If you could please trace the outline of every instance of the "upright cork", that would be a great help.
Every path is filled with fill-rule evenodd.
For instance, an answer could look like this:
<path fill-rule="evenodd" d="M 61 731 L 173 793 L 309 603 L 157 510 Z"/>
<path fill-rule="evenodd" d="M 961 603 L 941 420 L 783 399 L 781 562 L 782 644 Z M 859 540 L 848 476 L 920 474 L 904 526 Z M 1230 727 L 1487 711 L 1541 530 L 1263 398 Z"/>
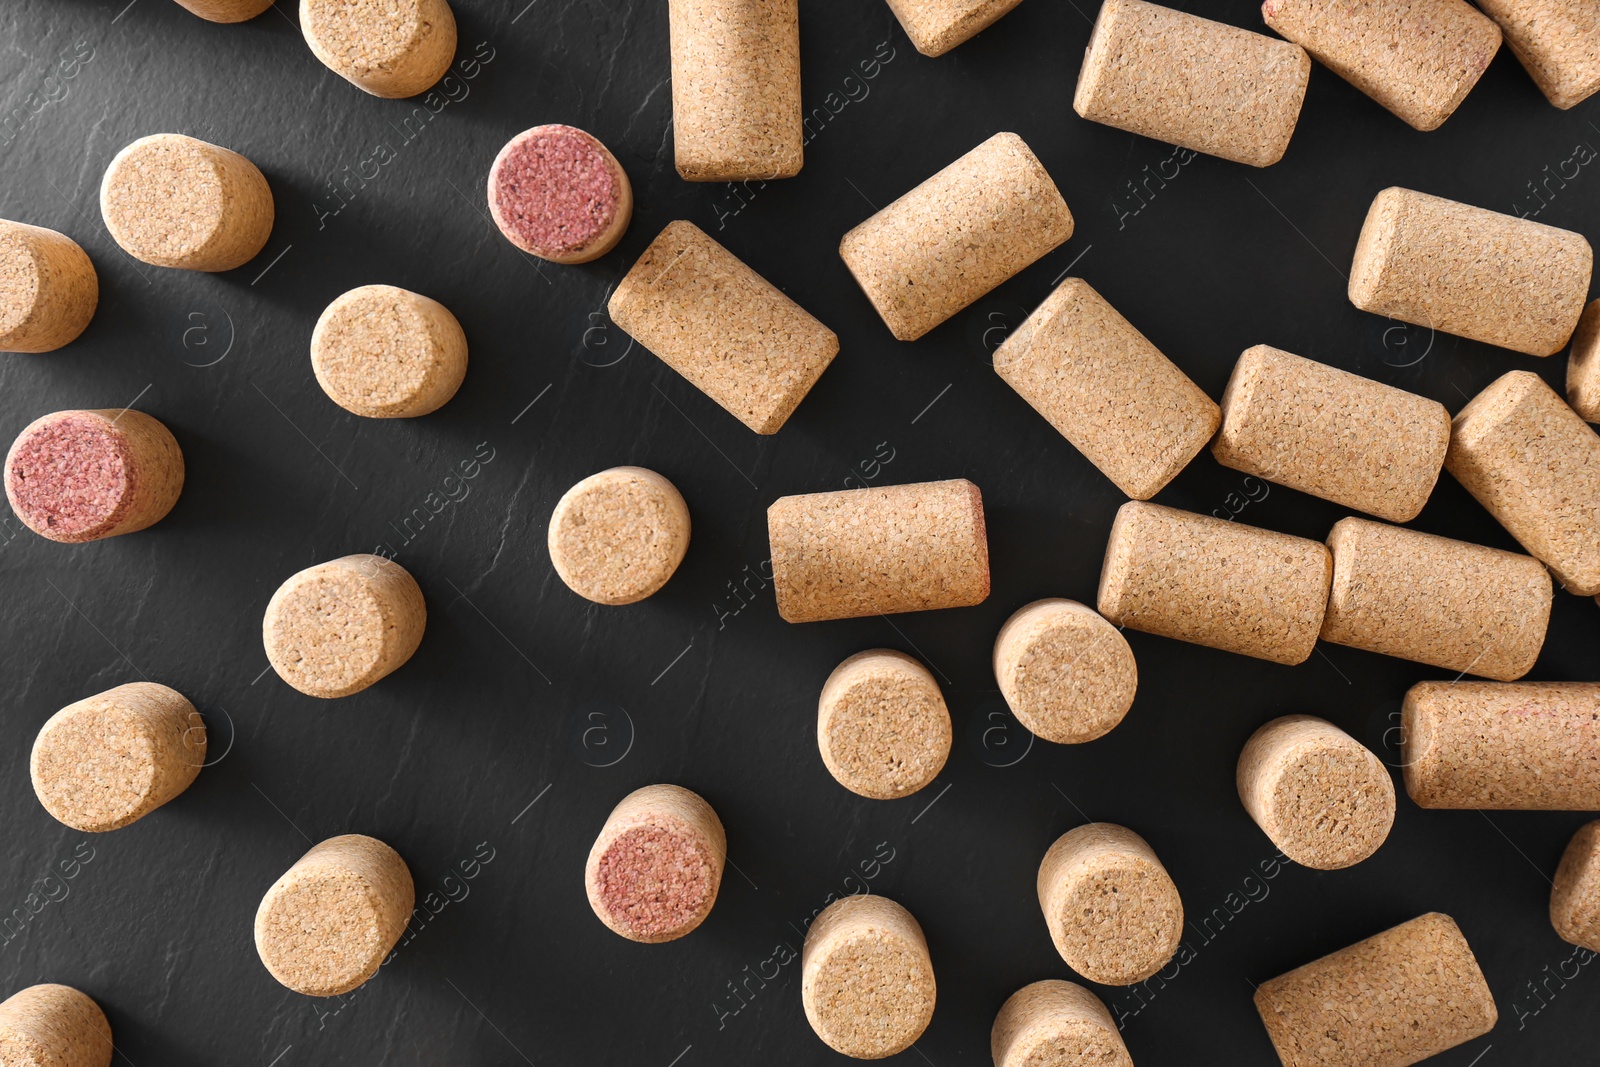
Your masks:
<path fill-rule="evenodd" d="M 880 1059 L 910 1048 L 931 1021 L 936 999 L 936 983 L 926 940 L 917 920 L 900 904 L 879 895 L 854 895 L 832 902 L 810 924 L 802 950 L 801 994 L 805 1016 L 818 1037 L 832 1049 L 852 1058 Z"/>
<path fill-rule="evenodd" d="M 1134 1067 L 1111 1014 L 1095 994 L 1077 984 L 1059 980 L 1044 980 L 1023 987 L 1005 1001 L 991 1029 L 991 1054 L 996 1067 Z"/>
<path fill-rule="evenodd" d="M 402 566 L 382 556 L 354 554 L 303 570 L 286 580 L 270 599 L 263 621 L 264 646 L 271 666 L 285 682 L 302 693 L 319 698 L 344 697 L 363 690 L 402 666 L 414 654 L 423 636 L 427 612 L 422 593 L 412 576 Z"/>
<path fill-rule="evenodd" d="M 376 973 L 404 931 L 415 906 L 414 882 L 405 862 L 395 850 L 377 839 L 360 835 L 344 835 L 325 840 L 308 851 L 266 892 L 255 917 L 254 936 L 259 957 L 272 976 L 287 988 L 306 995 L 323 997 L 341 995 L 362 985 Z"/>
<path fill-rule="evenodd" d="M 1600 90 L 1600 10 L 1587 0 L 1479 0 L 1479 6 L 1498 23 L 1510 48 L 1550 102 L 1558 108 L 1569 109 Z"/>
<path fill-rule="evenodd" d="M 1574 335 L 1567 369 L 1566 390 L 1568 403 L 1587 422 L 1600 424 L 1600 299 L 1587 306 Z"/>
<path fill-rule="evenodd" d="M 1549 566 L 1566 590 L 1584 596 L 1600 594 L 1600 437 L 1539 377 L 1527 371 L 1512 371 L 1493 382 L 1456 415 L 1445 468 L 1534 556 Z"/>
<path fill-rule="evenodd" d="M 453 13 L 446 0 L 300 0 L 299 19 L 304 39 L 317 59 L 333 72 L 373 96 L 402 99 L 420 94 L 436 83 L 449 70 L 457 46 L 457 28 Z"/>
<path fill-rule="evenodd" d="M 1394 522 L 1408 522 L 1422 511 L 1439 477 L 1450 438 L 1450 413 L 1438 402 L 1264 344 L 1245 350 L 1236 365 L 1222 398 L 1222 428 L 1211 450 L 1220 464 Z"/>
<path fill-rule="evenodd" d="M 1263 167 L 1276 163 L 1285 154 L 1300 113 L 1310 73 L 1310 59 L 1300 46 L 1141 0 L 1106 0 L 1097 17 L 1072 103 L 1079 117 L 1240 163 Z"/>
<path fill-rule="evenodd" d="M 664 477 L 645 468 L 626 466 L 605 470 L 581 480 L 559 499 L 548 525 L 547 542 L 552 562 L 561 580 L 578 595 L 602 605 L 627 605 L 650 597 L 667 583 L 685 556 L 690 538 L 690 516 L 686 502 L 673 484 Z"/>
<path fill-rule="evenodd" d="M 1119 509 L 1109 539 L 1098 591 L 1098 610 L 1113 624 L 1288 665 L 1299 664 L 1311 656 L 1323 621 L 1332 568 L 1329 551 L 1319 542 L 1144 502 L 1130 501 Z"/>
<path fill-rule="evenodd" d="M 837 354 L 840 342 L 834 333 L 691 222 L 671 222 L 641 256 L 611 296 L 607 309 L 617 325 L 753 431 L 771 435 L 779 430 Z"/>
<path fill-rule="evenodd" d="M 311 339 L 311 362 L 317 381 L 329 398 L 346 410 L 365 417 L 390 418 L 416 417 L 436 410 L 453 397 L 464 378 L 467 365 L 467 339 L 456 317 L 436 300 L 390 285 L 366 285 L 346 292 L 332 302 L 318 319 Z"/>
<path fill-rule="evenodd" d="M 919 53 L 931 57 L 942 55 L 986 29 L 1017 6 L 1022 0 L 888 0 L 890 8 Z"/>
<path fill-rule="evenodd" d="M 94 999 L 71 987 L 55 984 L 41 984 L 22 989 L 0 1004 L 0 1063 L 22 1067 L 110 1067 L 114 1054 L 114 1045 L 110 1024 Z"/>
<path fill-rule="evenodd" d="M 1122 721 L 1134 701 L 1138 674 L 1133 652 L 1120 631 L 1087 606 L 1068 599 L 1052 598 L 1033 602 L 1016 611 L 1001 628 L 993 650 L 993 668 L 1001 693 L 1018 721 L 1038 737 L 1060 744 L 1084 743 L 1105 735 Z"/>
<path fill-rule="evenodd" d="M 1369 209 L 1358 240 L 1348 286 L 1349 300 L 1362 310 L 1540 357 L 1560 352 L 1574 332 L 1587 296 L 1594 257 L 1588 241 L 1577 233 L 1398 187 L 1391 187 L 1378 193 Z"/>
<path fill-rule="evenodd" d="M 977 486 L 963 478 L 953 480 L 782 497 L 770 505 L 767 514 L 775 597 L 780 617 L 793 623 L 968 606 L 983 602 L 990 590 L 988 549 L 981 495 Z"/>
<path fill-rule="evenodd" d="M 175 0 L 178 4 L 194 14 L 209 21 L 220 23 L 236 23 L 246 21 L 263 12 L 273 4 L 276 0 Z"/>
<path fill-rule="evenodd" d="M 597 917 L 614 932 L 638 943 L 660 943 L 686 936 L 705 920 L 716 901 L 728 846 L 722 824 L 709 804 L 690 790 L 674 785 L 647 786 L 627 795 L 612 811 L 590 851 L 584 872 L 588 900 Z"/>
<path fill-rule="evenodd" d="M 83 249 L 68 237 L 53 230 L 0 219 L 0 352 L 36 353 L 54 351 L 76 339 L 89 324 L 97 307 L 99 291 L 97 273 Z"/>
<path fill-rule="evenodd" d="M 1553 927 L 1564 940 L 1594 952 L 1600 952 L 1600 820 L 1583 825 L 1572 838 L 1562 856 L 1553 884 L 1549 911 Z"/>
<path fill-rule="evenodd" d="M 587 132 L 567 125 L 548 124 L 521 132 L 503 147 L 490 168 L 487 199 L 494 222 L 508 241 L 523 251 L 555 263 L 575 264 L 593 261 L 613 249 L 627 230 L 633 207 L 632 188 L 625 171 L 605 145 Z"/>
<path fill-rule="evenodd" d="M 907 655 L 887 648 L 856 653 L 839 664 L 826 680 L 819 699 L 817 737 L 823 762 L 836 781 L 854 793 L 873 799 L 894 799 L 912 794 L 932 782 L 944 767 L 952 742 L 951 718 L 938 683 L 924 665 Z"/>
<path fill-rule="evenodd" d="M 1073 217 L 1048 172 L 1022 139 L 1014 133 L 996 134 L 845 234 L 840 244 L 840 257 L 897 340 L 916 340 L 1065 242 L 1073 234 Z"/>
<path fill-rule="evenodd" d="M 1473 952 L 1453 918 L 1431 912 L 1261 984 L 1253 1001 L 1284 1067 L 1407 1067 L 1491 1031 L 1499 1016 L 1493 998 Z"/>
<path fill-rule="evenodd" d="M 33 531 L 56 542 L 81 543 L 143 530 L 164 518 L 178 500 L 184 481 L 184 460 L 178 444 L 166 427 L 153 417 L 131 409 L 65 410 L 38 418 L 18 435 L 5 459 L 6 496 L 15 515 Z"/>
<path fill-rule="evenodd" d="M 994 354 L 995 372 L 1125 493 L 1135 499 L 1149 499 L 1166 486 L 1211 439 L 1221 418 L 1218 406 L 1085 281 L 1069 277 L 1008 338 Z"/>

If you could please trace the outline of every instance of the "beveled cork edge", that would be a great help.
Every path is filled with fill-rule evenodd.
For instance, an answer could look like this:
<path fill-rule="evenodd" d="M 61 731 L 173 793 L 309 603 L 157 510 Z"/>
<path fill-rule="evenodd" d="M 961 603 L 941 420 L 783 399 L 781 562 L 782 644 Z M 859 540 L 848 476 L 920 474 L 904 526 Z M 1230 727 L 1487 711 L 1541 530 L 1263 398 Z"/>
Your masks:
<path fill-rule="evenodd" d="M 1583 825 L 1573 836 L 1564 851 L 1553 882 L 1549 906 L 1549 915 L 1553 928 L 1564 941 L 1600 953 L 1600 819 Z"/>
<path fill-rule="evenodd" d="M 109 1022 L 98 1004 L 80 990 L 64 985 L 48 983 L 23 988 L 0 1004 L 0 1030 L 14 1031 L 53 1051 L 49 1067 L 110 1067 L 114 1052 L 114 1040 Z"/>
<path fill-rule="evenodd" d="M 888 898 L 873 894 L 856 894 L 841 898 L 828 905 L 809 925 L 801 953 L 801 988 L 804 1013 L 814 1032 L 827 1043 L 824 1033 L 828 1028 L 823 1011 L 812 1001 L 812 990 L 818 972 L 825 966 L 836 949 L 856 938 L 871 935 L 898 941 L 923 961 L 928 978 L 929 1020 L 936 1005 L 937 982 L 924 932 L 915 917 L 903 906 Z M 902 1042 L 869 1058 L 890 1057 L 910 1047 L 926 1028 L 926 1022 L 917 1032 L 902 1036 Z M 830 1044 L 829 1047 L 852 1056 Z"/>
<path fill-rule="evenodd" d="M 1378 294 L 1385 292 L 1387 279 L 1393 263 L 1406 206 L 1405 189 L 1392 185 L 1377 193 L 1370 205 L 1360 231 L 1347 286 L 1347 297 L 1357 309 L 1376 314 L 1388 314 L 1387 306 L 1378 301 Z"/>
<path fill-rule="evenodd" d="M 1017 6 L 1022 0 L 965 0 L 966 10 L 957 17 L 940 23 L 925 16 L 924 9 L 950 6 L 948 0 L 889 0 L 890 9 L 918 52 L 930 58 L 937 58 L 987 29 Z"/>
<path fill-rule="evenodd" d="M 0 232 L 9 231 L 25 243 L 39 279 L 34 301 L 27 317 L 8 333 L 0 335 L 0 352 L 39 353 L 54 351 L 77 339 L 90 323 L 98 306 L 99 286 L 96 270 L 84 250 L 72 239 L 54 230 L 0 219 Z"/>
<path fill-rule="evenodd" d="M 1566 378 L 1566 394 L 1569 405 L 1588 423 L 1600 423 L 1600 299 L 1588 305 L 1580 319 L 1572 340 Z"/>
<path fill-rule="evenodd" d="M 889 649 L 870 649 L 851 655 L 836 666 L 827 679 L 819 696 L 816 733 L 820 755 L 829 773 L 838 783 L 856 794 L 872 799 L 894 799 L 914 793 L 930 784 L 943 769 L 943 761 L 925 781 L 908 790 L 898 791 L 891 790 L 864 792 L 847 779 L 847 774 L 836 758 L 831 742 L 830 729 L 839 710 L 835 705 L 842 695 L 863 676 L 878 670 L 886 670 L 931 688 L 948 720 L 949 713 L 942 691 L 932 673 L 918 660 L 900 651 Z"/>
<path fill-rule="evenodd" d="M 1083 1034 L 1098 1033 L 1114 1050 L 1111 1058 L 1096 1061 L 1097 1067 L 1133 1067 L 1115 1021 L 1103 1002 L 1092 992 L 1078 984 L 1060 980 L 1043 980 L 1024 986 L 1009 997 L 1002 1006 L 992 1026 L 990 1048 L 995 1067 L 1027 1067 L 1033 1054 L 1048 1042 L 1056 1041 L 1066 1031 Z"/>
<path fill-rule="evenodd" d="M 178 4 L 194 14 L 208 21 L 229 24 L 246 21 L 266 11 L 276 0 L 175 0 Z"/>
<path fill-rule="evenodd" d="M 390 99 L 408 98 L 422 93 L 440 80 L 449 70 L 457 48 L 457 24 L 447 0 L 419 0 L 419 17 L 425 29 L 420 38 L 412 41 L 409 49 L 399 62 L 392 61 L 370 73 L 348 68 L 339 57 L 328 51 L 313 34 L 310 7 L 324 0 L 300 0 L 298 18 L 306 43 L 316 58 L 332 72 L 370 95 Z"/>
<path fill-rule="evenodd" d="M 727 840 L 723 825 L 712 806 L 695 792 L 675 784 L 654 784 L 637 789 L 619 801 L 607 818 L 587 857 L 584 875 L 586 897 L 594 913 L 606 927 L 626 939 L 641 943 L 663 943 L 683 937 L 701 925 L 711 912 L 719 895 L 727 857 Z M 616 840 L 629 831 L 642 827 L 659 827 L 691 838 L 705 847 L 711 868 L 711 890 L 695 916 L 678 927 L 658 935 L 642 935 L 616 919 L 603 904 L 598 878 L 600 861 Z"/>

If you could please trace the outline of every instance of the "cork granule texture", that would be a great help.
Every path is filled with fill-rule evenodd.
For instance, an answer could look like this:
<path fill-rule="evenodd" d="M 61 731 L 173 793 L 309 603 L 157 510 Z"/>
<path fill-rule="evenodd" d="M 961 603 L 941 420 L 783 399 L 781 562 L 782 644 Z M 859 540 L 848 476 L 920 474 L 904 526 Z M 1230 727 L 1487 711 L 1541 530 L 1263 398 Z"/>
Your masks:
<path fill-rule="evenodd" d="M 1045 980 L 1026 985 L 1006 1000 L 991 1029 L 991 1053 L 995 1067 L 1134 1067 L 1110 1012 L 1092 992 L 1074 983 L 1058 980 Z"/>
<path fill-rule="evenodd" d="M 1573 338 L 1566 378 L 1566 393 L 1569 404 L 1587 422 L 1600 424 L 1600 299 L 1586 307 Z"/>
<path fill-rule="evenodd" d="M 585 478 L 566 492 L 555 507 L 548 527 L 547 540 L 552 563 L 563 582 L 576 593 L 598 604 L 613 605 L 632 604 L 653 594 L 668 582 L 686 554 L 690 536 L 690 513 L 681 495 L 667 479 L 644 468 L 618 467 Z"/>
<path fill-rule="evenodd" d="M 935 1007 L 936 983 L 925 939 L 918 923 L 901 905 L 880 896 L 857 894 L 831 903 L 810 925 L 802 950 L 801 994 L 805 1014 L 817 1036 L 831 1048 L 850 1057 L 875 1059 L 891 1056 L 911 1046 L 927 1027 Z"/>
<path fill-rule="evenodd" d="M 829 675 L 819 699 L 817 735 L 822 761 L 837 781 L 852 792 L 874 799 L 892 799 L 908 795 L 931 783 L 944 766 L 952 743 L 951 717 L 936 680 L 922 664 L 902 653 L 880 649 L 859 653 L 846 659 Z"/>
<path fill-rule="evenodd" d="M 22 989 L 0 1004 L 0 1062 L 7 1067 L 110 1067 L 114 1053 L 113 1037 L 109 1023 L 100 1007 L 84 993 L 65 985 L 43 984 Z"/>
<path fill-rule="evenodd" d="M 1017 6 L 1022 0 L 888 0 L 890 8 L 917 50 L 925 56 L 936 57 L 963 43 L 990 26 Z"/>
<path fill-rule="evenodd" d="M 263 12 L 273 4 L 276 0 L 175 0 L 181 6 L 204 19 L 220 23 L 234 23 L 248 20 Z"/>
<path fill-rule="evenodd" d="M 78 337 L 91 320 L 98 304 L 99 287 L 96 271 L 84 250 L 69 238 L 55 231 L 0 219 L 0 352 L 48 352 L 62 347 Z"/>
<path fill-rule="evenodd" d="M 1600 90 L 1600 8 L 1590 0 L 1479 0 L 1479 6 L 1501 26 L 1506 42 L 1549 101 L 1558 108 L 1569 109 Z"/>
<path fill-rule="evenodd" d="M 1600 820 L 1586 824 L 1578 830 L 1563 853 L 1553 884 L 1549 910 L 1553 927 L 1564 940 L 1600 953 Z"/>
<path fill-rule="evenodd" d="M 337 405 L 357 415 L 379 418 L 415 417 L 437 410 L 455 394 L 467 371 L 467 341 L 457 319 L 443 305 L 427 297 L 390 285 L 366 285 L 343 294 L 326 308 L 316 324 L 311 341 L 311 364 L 320 387 Z"/>
<path fill-rule="evenodd" d="M 446 0 L 300 0 L 299 22 L 306 41 L 314 55 L 329 69 L 372 95 L 389 98 L 413 97 L 430 87 L 448 71 L 456 50 L 457 29 L 453 14 Z"/>
<path fill-rule="evenodd" d="M 652 785 L 629 794 L 612 811 L 590 851 L 585 870 L 586 895 L 597 917 L 614 932 L 636 942 L 659 943 L 681 938 L 703 923 L 715 903 L 724 869 L 727 845 L 723 826 L 708 802 L 691 791 L 675 785 Z"/>
<path fill-rule="evenodd" d="M 1133 652 L 1120 631 L 1087 606 L 1067 599 L 1045 599 L 1025 606 L 1004 623 L 992 652 L 996 681 L 1012 713 L 1029 731 L 1046 740 L 1063 744 L 1083 743 L 1105 735 L 1122 721 L 1135 699 L 1138 674 Z"/>
<path fill-rule="evenodd" d="M 568 126 L 553 123 L 526 130 L 505 145 L 490 168 L 487 197 L 492 217 L 504 236 L 521 250 L 554 262 L 572 264 L 592 261 L 614 248 L 630 222 L 633 203 L 631 186 L 620 164 L 605 146 L 587 132 Z"/>

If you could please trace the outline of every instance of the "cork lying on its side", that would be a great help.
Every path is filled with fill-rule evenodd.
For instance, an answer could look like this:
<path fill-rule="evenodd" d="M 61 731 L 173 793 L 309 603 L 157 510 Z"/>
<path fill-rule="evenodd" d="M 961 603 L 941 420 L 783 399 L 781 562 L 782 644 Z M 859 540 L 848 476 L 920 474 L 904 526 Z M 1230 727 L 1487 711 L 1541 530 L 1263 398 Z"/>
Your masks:
<path fill-rule="evenodd" d="M 468 355 L 466 338 L 457 319 L 445 306 L 427 297 L 390 285 L 365 285 L 344 293 L 323 310 L 311 339 L 311 361 L 317 381 L 329 398 L 346 410 L 365 417 L 384 418 L 416 417 L 436 410 L 453 397 L 465 376 Z"/>
<path fill-rule="evenodd" d="M 316 58 L 338 75 L 371 95 L 388 98 L 410 97 L 424 92 L 448 71 L 457 46 L 457 28 L 453 13 L 446 0 L 300 0 L 299 19 L 304 38 Z"/>
<path fill-rule="evenodd" d="M 1021 608 L 1009 618 L 1000 631 L 993 650 L 993 667 L 1000 690 L 1016 718 L 1035 735 L 1056 743 L 1082 743 L 1101 737 L 1122 722 L 1134 699 L 1139 672 L 1131 649 L 1120 631 L 1087 606 L 1064 598 L 1038 600 Z"/>
<path fill-rule="evenodd" d="M 493 161 L 488 180 L 488 204 L 495 223 L 507 240 L 523 251 L 560 264 L 578 264 L 598 259 L 617 245 L 630 223 L 633 201 L 630 181 L 615 156 L 595 137 L 570 125 L 550 124 L 526 130 L 507 143 Z"/>
<path fill-rule="evenodd" d="M 671 481 L 645 468 L 627 466 L 608 469 L 585 478 L 568 490 L 557 503 L 548 526 L 547 544 L 556 573 L 569 588 L 586 599 L 603 605 L 625 605 L 643 600 L 661 589 L 674 573 L 686 554 L 690 536 L 690 516 L 686 502 Z"/>
<path fill-rule="evenodd" d="M 944 767 L 952 742 L 951 718 L 940 688 L 931 673 L 918 661 L 898 651 L 878 649 L 858 653 L 841 662 L 828 677 L 819 698 L 817 738 L 824 765 L 841 785 L 859 795 L 875 799 L 892 799 L 912 794 L 930 783 Z"/>
<path fill-rule="evenodd" d="M 1261 984 L 1253 999 L 1284 1067 L 1406 1067 L 1489 1032 L 1499 1017 L 1496 1006 L 1475 956 L 1453 918 L 1431 912 Z"/>
<path fill-rule="evenodd" d="M 1399 187 L 1379 191 L 1368 211 L 1359 237 L 1348 285 L 1349 300 L 1362 310 L 1542 358 L 1562 350 L 1573 333 L 1587 297 L 1594 257 L 1588 241 L 1578 233 Z"/>
<path fill-rule="evenodd" d="M 192 13 L 210 21 L 221 23 L 235 23 L 248 20 L 263 12 L 275 2 L 275 0 L 175 0 L 178 4 Z"/>
<path fill-rule="evenodd" d="M 810 924 L 802 950 L 801 996 L 807 1020 L 820 1039 L 834 1050 L 853 1058 L 876 1059 L 891 1056 L 911 1046 L 930 1023 L 936 1000 L 936 982 L 925 937 L 914 917 L 900 904 L 879 895 L 853 895 L 833 902 Z"/>
<path fill-rule="evenodd" d="M 1058 980 L 1045 980 L 1026 985 L 1005 1001 L 991 1029 L 991 1052 L 995 1067 L 1134 1067 L 1110 1012 L 1094 993 L 1077 984 Z"/>
<path fill-rule="evenodd" d="M 589 854 L 584 874 L 588 900 L 597 917 L 614 932 L 635 942 L 660 943 L 683 937 L 700 925 L 713 909 L 724 869 L 727 845 L 723 826 L 708 802 L 690 790 L 674 785 L 647 785 L 625 797 L 609 815 Z"/>
<path fill-rule="evenodd" d="M 1549 910 L 1553 927 L 1564 940 L 1595 952 L 1600 952 L 1600 819 L 1581 827 L 1571 840 L 1563 854 L 1554 879 Z"/>
<path fill-rule="evenodd" d="M 925 56 L 936 57 L 956 47 L 986 29 L 1017 6 L 1022 0 L 888 0 L 890 8 L 918 51 Z"/>
<path fill-rule="evenodd" d="M 748 427 L 761 435 L 777 433 L 840 350 L 834 333 L 692 223 L 681 221 L 670 223 L 641 256 L 610 297 L 608 311 L 617 325 Z"/>
<path fill-rule="evenodd" d="M 74 988 L 56 984 L 41 984 L 22 989 L 0 1004 L 0 1063 L 17 1067 L 110 1067 L 114 1052 L 114 1043 L 109 1022 L 94 1000 Z"/>
<path fill-rule="evenodd" d="M 1589 423 L 1600 423 L 1600 299 L 1587 306 L 1573 337 L 1566 378 L 1566 392 L 1569 405 Z"/>
<path fill-rule="evenodd" d="M 1085 281 L 1069 277 L 1001 345 L 993 357 L 996 372 L 1124 493 L 1135 499 L 1149 499 L 1167 485 L 1209 441 L 1221 420 L 1219 407 Z"/>
<path fill-rule="evenodd" d="M 1066 241 L 1073 232 L 1073 217 L 1048 172 L 1022 139 L 1014 133 L 996 134 L 857 226 L 841 239 L 840 256 L 895 338 L 908 341 L 919 338 Z"/>
<path fill-rule="evenodd" d="M 976 605 L 990 592 L 988 548 L 981 496 L 977 486 L 964 479 L 782 497 L 769 506 L 767 516 L 775 597 L 780 617 L 793 623 Z"/>
<path fill-rule="evenodd" d="M 89 258 L 75 242 L 57 231 L 0 219 L 0 352 L 36 353 L 57 350 L 78 337 L 88 325 L 97 307 L 99 290 L 97 274 Z"/>
<path fill-rule="evenodd" d="M 1499 24 L 1507 43 L 1549 101 L 1558 108 L 1569 109 L 1600 90 L 1600 10 L 1589 0 L 1479 0 L 1479 6 Z"/>
<path fill-rule="evenodd" d="M 1408 522 L 1422 511 L 1439 477 L 1450 438 L 1450 416 L 1443 404 L 1264 344 L 1245 350 L 1237 363 L 1222 398 L 1222 427 L 1212 449 L 1220 464 L 1395 522 Z"/>

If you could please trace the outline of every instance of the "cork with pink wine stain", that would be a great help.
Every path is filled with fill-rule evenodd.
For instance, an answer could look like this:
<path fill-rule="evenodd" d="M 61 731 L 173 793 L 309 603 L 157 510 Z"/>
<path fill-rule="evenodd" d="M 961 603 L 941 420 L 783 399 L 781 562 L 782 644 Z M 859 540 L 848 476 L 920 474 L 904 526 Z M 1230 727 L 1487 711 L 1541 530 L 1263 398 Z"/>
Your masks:
<path fill-rule="evenodd" d="M 659 943 L 679 938 L 693 931 L 709 915 L 718 893 L 726 855 L 726 839 L 722 824 L 709 804 L 694 792 L 674 784 L 644 786 L 624 798 L 612 811 L 589 853 L 585 873 L 586 894 L 597 917 L 616 934 L 641 943 Z"/>
<path fill-rule="evenodd" d="M 519 249 L 552 262 L 570 264 L 589 262 L 609 252 L 619 242 L 631 219 L 633 196 L 627 175 L 612 153 L 596 138 L 582 130 L 561 124 L 547 124 L 526 130 L 504 145 L 491 167 L 488 183 L 488 204 L 495 223 L 505 237 Z"/>

